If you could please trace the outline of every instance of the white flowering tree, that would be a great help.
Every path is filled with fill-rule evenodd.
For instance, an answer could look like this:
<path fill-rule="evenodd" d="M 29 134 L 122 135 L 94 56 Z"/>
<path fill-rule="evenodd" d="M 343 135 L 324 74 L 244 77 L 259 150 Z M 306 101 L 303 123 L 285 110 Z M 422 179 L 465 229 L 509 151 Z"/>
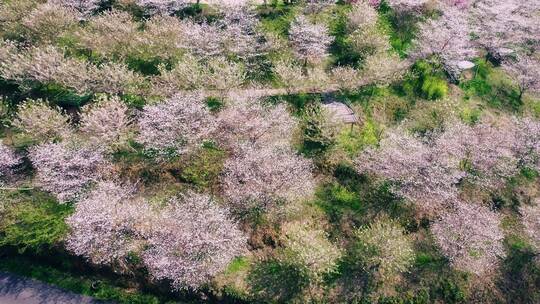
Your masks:
<path fill-rule="evenodd" d="M 311 22 L 303 15 L 299 15 L 292 23 L 289 32 L 289 38 L 293 48 L 298 58 L 306 63 L 309 62 L 317 62 L 328 56 L 328 48 L 334 39 L 329 35 L 327 26 L 323 24 L 315 24 Z"/>
<path fill-rule="evenodd" d="M 522 216 L 522 220 L 526 233 L 531 240 L 533 245 L 536 249 L 540 251 L 540 203 L 538 199 L 531 205 L 522 205 L 519 210 L 519 211 Z"/>
<path fill-rule="evenodd" d="M 479 45 L 488 50 L 493 57 L 500 60 L 517 50 L 528 48 L 527 45 L 540 43 L 540 25 L 537 14 L 540 9 L 540 3 L 537 1 L 529 1 L 511 0 L 507 1 L 487 0 L 478 0 L 473 2 L 470 9 L 471 17 L 471 21 L 474 27 L 474 31 L 478 39 L 476 40 Z"/>
<path fill-rule="evenodd" d="M 443 8 L 443 15 L 435 19 L 430 19 L 419 25 L 419 34 L 413 42 L 414 47 L 409 54 L 414 58 L 428 58 L 431 56 L 437 56 L 442 62 L 449 73 L 455 77 L 459 74 L 458 62 L 471 59 L 477 54 L 476 50 L 471 38 L 471 34 L 472 30 L 469 23 L 467 12 L 455 6 L 448 5 Z"/>
<path fill-rule="evenodd" d="M 65 220 L 71 231 L 66 241 L 66 248 L 73 253 L 84 257 L 95 264 L 101 265 L 118 266 L 120 271 L 125 269 L 125 259 L 130 252 L 137 253 L 141 251 L 143 243 L 142 229 L 153 214 L 149 204 L 134 198 L 134 187 L 119 184 L 109 181 L 104 181 L 97 184 L 95 188 L 81 199 L 76 205 L 75 212 Z"/>
<path fill-rule="evenodd" d="M 30 149 L 29 157 L 37 172 L 36 177 L 37 185 L 56 196 L 60 202 L 72 201 L 77 200 L 90 185 L 100 179 L 103 167 L 106 163 L 102 152 L 94 147 L 87 146 L 72 142 L 64 142 L 60 143 L 47 143 L 36 146 Z"/>
<path fill-rule="evenodd" d="M 525 118 L 517 122 L 517 134 L 515 138 L 516 145 L 515 146 L 516 153 L 521 166 L 528 166 L 540 170 L 540 121 L 532 118 Z"/>
<path fill-rule="evenodd" d="M 47 43 L 53 43 L 67 31 L 74 28 L 78 24 L 77 13 L 74 9 L 50 2 L 46 2 L 38 6 L 27 15 L 25 16 L 21 22 L 27 32 L 27 36 L 34 42 Z"/>
<path fill-rule="evenodd" d="M 81 13 L 81 18 L 85 18 L 90 16 L 98 10 L 100 6 L 105 0 L 53 0 L 48 2 L 50 2 L 74 9 Z"/>
<path fill-rule="evenodd" d="M 359 261 L 367 271 L 372 271 L 378 280 L 387 283 L 394 281 L 397 276 L 402 273 L 407 272 L 414 262 L 415 256 L 412 237 L 405 234 L 404 228 L 400 226 L 398 222 L 388 219 L 382 218 L 367 227 L 361 228 L 354 233 L 357 239 L 356 249 L 358 256 L 362 261 Z"/>
<path fill-rule="evenodd" d="M 485 207 L 463 202 L 459 202 L 455 204 L 455 210 L 444 215 L 431 226 L 432 233 L 443 254 L 448 258 L 453 267 L 463 271 L 470 272 L 477 275 L 481 275 L 495 268 L 502 258 L 506 256 L 503 244 L 504 235 L 499 226 L 500 222 L 499 216 L 494 212 Z"/>
<path fill-rule="evenodd" d="M 312 162 L 298 155 L 289 147 L 261 147 L 254 145 L 244 145 L 242 149 L 225 162 L 221 180 L 223 192 L 228 204 L 232 206 L 233 211 L 241 213 L 253 209 L 269 211 L 280 205 L 312 194 L 315 187 L 312 172 Z"/>
<path fill-rule="evenodd" d="M 107 97 L 106 95 L 101 95 L 94 103 L 84 106 L 80 116 L 79 129 L 94 145 L 102 145 L 108 148 L 121 144 L 127 139 L 128 129 L 131 120 L 129 116 L 127 105 L 121 101 L 118 96 Z"/>
<path fill-rule="evenodd" d="M 151 15 L 158 14 L 168 15 L 176 12 L 181 10 L 189 5 L 189 2 L 184 0 L 136 0 L 137 5 L 141 6 L 147 13 Z"/>
<path fill-rule="evenodd" d="M 246 247 L 246 238 L 233 221 L 229 219 L 228 212 L 217 205 L 209 196 L 192 192 L 188 192 L 180 196 L 171 198 L 157 217 L 152 220 L 151 227 L 147 232 L 148 248 L 142 255 L 143 261 L 153 278 L 157 280 L 169 280 L 175 289 L 198 289 L 218 273 L 224 270 L 234 258 L 243 254 Z"/>
<path fill-rule="evenodd" d="M 183 154 L 202 144 L 204 140 L 209 138 L 215 127 L 215 120 L 206 106 L 203 101 L 203 97 L 198 94 L 190 94 L 186 95 L 176 95 L 161 103 L 145 106 L 141 115 L 138 121 L 139 133 L 136 140 L 145 146 L 145 148 L 160 155 L 178 155 Z"/>
<path fill-rule="evenodd" d="M 538 55 L 539 58 L 535 58 L 531 56 L 525 56 L 521 55 L 515 60 L 510 59 L 506 60 L 503 64 L 503 68 L 509 73 L 511 77 L 517 81 L 519 92 L 519 98 L 521 99 L 525 93 L 529 92 L 534 93 L 540 93 L 540 52 Z"/>
<path fill-rule="evenodd" d="M 12 168 L 20 164 L 22 160 L 20 156 L 18 156 L 12 148 L 6 145 L 0 139 L 0 178 L 4 176 L 9 173 Z"/>
<path fill-rule="evenodd" d="M 13 126 L 20 130 L 24 134 L 36 142 L 43 142 L 66 137 L 71 133 L 71 128 L 69 123 L 70 119 L 63 111 L 63 110 L 56 106 L 51 106 L 44 100 L 39 99 L 37 100 L 27 100 L 18 106 L 17 112 L 17 116 L 13 121 Z"/>
<path fill-rule="evenodd" d="M 444 157 L 419 138 L 409 134 L 404 130 L 388 131 L 386 135 L 379 143 L 379 148 L 368 148 L 356 161 L 356 168 L 361 172 L 369 172 L 385 178 L 396 183 L 392 188 L 393 192 L 408 199 L 417 205 L 421 211 L 429 214 L 437 213 L 457 198 L 458 193 L 456 185 L 466 174 L 458 168 L 456 160 Z"/>
<path fill-rule="evenodd" d="M 327 233 L 322 229 L 314 227 L 308 223 L 298 222 L 286 223 L 283 228 L 285 236 L 283 240 L 284 247 L 283 252 L 283 259 L 290 263 L 299 267 L 301 271 L 305 272 L 312 283 L 321 283 L 324 275 L 336 272 L 338 267 L 338 262 L 342 255 L 340 249 L 329 241 Z"/>
<path fill-rule="evenodd" d="M 289 144 L 292 133 L 299 123 L 289 114 L 285 105 L 281 104 L 274 106 L 263 104 L 263 101 L 253 96 L 234 96 L 224 109 L 220 111 L 218 118 L 218 126 L 215 130 L 219 133 L 214 137 L 225 146 L 233 150 L 239 150 L 244 143 L 263 145 L 285 145 Z"/>

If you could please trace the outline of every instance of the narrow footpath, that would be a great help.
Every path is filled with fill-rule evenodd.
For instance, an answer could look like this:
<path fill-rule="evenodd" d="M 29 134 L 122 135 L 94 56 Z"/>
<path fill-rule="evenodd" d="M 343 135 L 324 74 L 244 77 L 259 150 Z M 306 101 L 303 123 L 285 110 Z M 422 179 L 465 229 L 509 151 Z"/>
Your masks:
<path fill-rule="evenodd" d="M 31 279 L 22 277 L 4 272 L 0 272 L 0 304 L 103 304 L 107 302 L 95 300 L 90 297 L 80 295 Z"/>

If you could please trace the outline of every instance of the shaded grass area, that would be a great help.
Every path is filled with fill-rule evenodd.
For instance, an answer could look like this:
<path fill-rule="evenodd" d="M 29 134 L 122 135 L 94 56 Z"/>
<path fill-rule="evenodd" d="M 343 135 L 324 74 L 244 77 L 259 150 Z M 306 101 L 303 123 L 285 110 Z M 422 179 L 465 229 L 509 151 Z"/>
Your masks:
<path fill-rule="evenodd" d="M 41 257 L 29 255 L 19 255 L 3 256 L 0 260 L 0 270 L 5 271 L 32 278 L 77 293 L 93 297 L 100 300 L 105 300 L 128 304 L 135 303 L 139 304 L 148 303 L 154 304 L 161 303 L 180 303 L 175 301 L 155 295 L 149 294 L 127 285 L 117 278 L 109 278 L 91 273 L 87 270 L 81 271 L 77 265 L 71 263 L 70 258 L 65 256 L 59 256 L 58 253 L 54 255 L 55 259 L 53 263 L 47 259 L 42 259 Z"/>

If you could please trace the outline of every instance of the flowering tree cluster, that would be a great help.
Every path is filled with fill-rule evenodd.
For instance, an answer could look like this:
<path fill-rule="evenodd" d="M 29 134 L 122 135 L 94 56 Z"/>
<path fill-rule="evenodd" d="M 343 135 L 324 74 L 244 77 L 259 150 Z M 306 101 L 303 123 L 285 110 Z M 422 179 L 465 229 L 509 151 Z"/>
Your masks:
<path fill-rule="evenodd" d="M 66 58 L 62 52 L 53 46 L 41 47 L 34 47 L 27 49 L 18 50 L 12 42 L 0 42 L 0 48 L 4 53 L 0 58 L 0 76 L 5 79 L 14 81 L 23 85 L 35 82 L 47 84 L 54 83 L 62 85 L 79 93 L 98 92 L 112 93 L 114 94 L 132 92 L 142 81 L 142 77 L 130 70 L 124 64 L 112 62 L 97 66 L 82 60 L 70 58 Z"/>
<path fill-rule="evenodd" d="M 356 161 L 357 169 L 361 172 L 372 172 L 398 183 L 392 190 L 397 194 L 402 196 L 416 203 L 422 211 L 427 213 L 438 212 L 451 202 L 456 199 L 458 193 L 456 185 L 466 174 L 458 168 L 454 159 L 442 157 L 438 150 L 425 143 L 419 138 L 409 134 L 405 130 L 400 129 L 386 133 L 385 137 L 380 141 L 378 149 L 371 148 L 365 151 Z"/>
<path fill-rule="evenodd" d="M 60 5 L 77 10 L 81 14 L 80 18 L 88 17 L 98 10 L 100 6 L 105 0 L 49 0 L 49 2 Z"/>
<path fill-rule="evenodd" d="M 21 20 L 21 22 L 28 38 L 35 42 L 48 43 L 55 42 L 62 33 L 74 28 L 77 24 L 77 12 L 71 8 L 56 4 L 53 2 L 47 2 L 39 5 Z"/>
<path fill-rule="evenodd" d="M 364 62 L 363 67 L 360 74 L 364 82 L 380 86 L 388 85 L 397 82 L 403 78 L 409 66 L 407 62 L 400 59 L 397 55 L 384 52 L 379 52 L 367 57 Z"/>
<path fill-rule="evenodd" d="M 207 140 L 215 127 L 215 120 L 204 103 L 201 95 L 197 94 L 191 94 L 187 95 L 176 95 L 165 101 L 157 104 L 145 106 L 141 115 L 138 120 L 139 134 L 136 139 L 147 149 L 160 155 L 180 155 L 201 144 L 206 138 Z"/>
<path fill-rule="evenodd" d="M 143 244 L 141 231 L 151 219 L 152 211 L 148 204 L 134 198 L 134 187 L 121 185 L 108 181 L 103 181 L 98 183 L 94 189 L 82 198 L 76 205 L 75 211 L 66 221 L 72 231 L 66 241 L 66 248 L 75 254 L 85 257 L 93 263 L 100 265 L 114 265 L 124 269 L 125 259 L 130 252 L 139 252 Z"/>
<path fill-rule="evenodd" d="M 508 59 L 503 63 L 503 67 L 513 78 L 517 80 L 518 87 L 519 91 L 519 98 L 521 99 L 524 93 L 529 92 L 540 93 L 540 52 L 536 58 L 530 56 L 522 55 L 515 59 Z"/>
<path fill-rule="evenodd" d="M 253 209 L 269 211 L 280 205 L 312 194 L 314 190 L 314 183 L 311 171 L 313 166 L 310 161 L 298 155 L 288 146 L 280 147 L 265 146 L 261 147 L 246 144 L 241 149 L 225 162 L 221 180 L 224 196 L 235 211 L 241 213 Z"/>
<path fill-rule="evenodd" d="M 120 185 L 113 182 L 105 181 L 100 183 L 77 204 L 75 213 L 68 218 L 67 222 L 71 229 L 71 233 L 67 240 L 67 248 L 74 253 L 82 256 L 97 264 L 115 266 L 121 271 L 128 270 L 127 258 L 130 253 L 140 254 L 143 263 L 155 280 L 169 280 L 175 289 L 197 289 L 226 267 L 233 259 L 244 252 L 246 240 L 243 234 L 229 218 L 227 211 L 219 207 L 209 196 L 192 192 L 188 192 L 176 197 L 170 198 L 162 209 L 153 207 L 149 202 L 135 196 L 133 186 Z"/>
<path fill-rule="evenodd" d="M 88 187 L 93 183 L 99 180 L 103 174 L 102 170 L 106 162 L 103 155 L 100 150 L 93 147 L 82 145 L 72 142 L 64 142 L 60 143 L 46 143 L 31 148 L 29 157 L 37 172 L 36 176 L 38 185 L 45 190 L 52 193 L 62 202 L 77 200 Z"/>
<path fill-rule="evenodd" d="M 143 8 L 144 8 L 147 13 L 151 15 L 158 14 L 164 14 L 166 15 L 174 13 L 181 10 L 189 5 L 189 2 L 184 0 L 137 0 L 136 3 Z"/>
<path fill-rule="evenodd" d="M 519 211 L 522 216 L 522 220 L 525 228 L 525 231 L 531 240 L 536 249 L 540 251 L 540 234 L 538 233 L 540 230 L 540 203 L 537 199 L 533 205 L 524 205 L 520 207 Z"/>
<path fill-rule="evenodd" d="M 387 219 L 379 219 L 368 227 L 362 228 L 356 231 L 357 242 L 356 247 L 358 258 L 362 259 L 361 263 L 366 270 L 373 271 L 376 276 L 383 282 L 391 282 L 398 274 L 408 271 L 409 267 L 413 264 L 415 257 L 412 238 L 405 234 L 404 230 L 397 222 Z"/>
<path fill-rule="evenodd" d="M 423 8 L 429 0 L 389 0 L 387 1 L 388 5 L 398 12 L 402 13 L 405 12 L 412 12 L 417 11 Z"/>
<path fill-rule="evenodd" d="M 318 62 L 327 57 L 328 48 L 334 39 L 329 34 L 326 26 L 321 24 L 315 24 L 310 21 L 305 16 L 299 15 L 291 25 L 289 32 L 290 41 L 298 58 L 305 62 Z"/>
<path fill-rule="evenodd" d="M 325 87 L 331 87 L 330 79 L 322 66 L 304 67 L 291 60 L 284 60 L 277 63 L 274 68 L 274 72 L 282 84 L 289 93 L 294 92 L 313 92 Z"/>
<path fill-rule="evenodd" d="M 58 107 L 52 107 L 44 100 L 39 99 L 37 100 L 27 100 L 18 106 L 17 116 L 12 125 L 35 141 L 39 142 L 43 142 L 66 137 L 72 132 L 69 124 L 70 118 Z"/>
<path fill-rule="evenodd" d="M 536 153 L 532 156 L 524 151 L 533 151 L 536 147 L 529 141 L 520 141 L 534 125 L 530 124 L 521 126 L 513 121 L 506 122 L 500 121 L 498 126 L 487 122 L 481 123 L 471 127 L 459 122 L 453 121 L 445 124 L 445 130 L 438 134 L 433 134 L 433 139 L 426 139 L 410 135 L 404 130 L 400 129 L 389 132 L 381 141 L 378 149 L 369 149 L 355 161 L 360 172 L 371 172 L 384 177 L 397 183 L 394 192 L 414 202 L 424 211 L 436 212 L 446 205 L 452 205 L 458 194 L 457 184 L 464 178 L 488 190 L 496 190 L 519 171 L 519 163 L 523 163 L 528 159 L 537 159 Z"/>
<path fill-rule="evenodd" d="M 445 214 L 430 227 L 437 243 L 441 249 L 443 254 L 449 259 L 453 266 L 458 269 L 476 274 L 481 275 L 496 267 L 500 259 L 506 256 L 503 244 L 504 235 L 499 226 L 500 220 L 497 214 L 485 207 L 459 202 L 455 204 L 455 211 Z"/>
<path fill-rule="evenodd" d="M 507 1 L 487 0 L 478 0 L 473 2 L 470 9 L 471 18 L 475 33 L 478 37 L 477 43 L 490 52 L 492 56 L 498 59 L 502 59 L 514 50 L 528 49 L 528 45 L 538 45 L 540 42 L 540 23 L 538 20 L 537 14 L 540 9 L 540 4 L 536 1 L 527 1 L 511 0 Z"/>
<path fill-rule="evenodd" d="M 519 122 L 517 127 L 518 133 L 515 139 L 518 144 L 515 148 L 515 151 L 518 156 L 519 161 L 521 165 L 533 168 L 535 168 L 540 171 L 540 121 L 530 118 L 525 118 Z"/>
<path fill-rule="evenodd" d="M 368 3 L 364 1 L 359 1 L 354 4 L 352 10 L 347 16 L 347 27 L 349 34 L 349 42 L 355 51 L 365 56 L 374 54 L 380 52 L 384 52 L 384 53 L 390 49 L 389 38 L 385 33 L 381 31 L 377 25 L 378 15 L 376 10 Z"/>
<path fill-rule="evenodd" d="M 342 254 L 340 250 L 328 240 L 328 237 L 324 230 L 313 227 L 309 223 L 295 222 L 287 223 L 283 228 L 285 237 L 283 241 L 285 247 L 282 258 L 290 263 L 298 265 L 302 271 L 306 272 L 307 276 L 315 283 L 320 283 L 324 275 L 337 271 L 338 262 Z"/>
<path fill-rule="evenodd" d="M 95 103 L 87 105 L 83 107 L 80 115 L 79 130 L 95 145 L 102 145 L 109 148 L 122 143 L 127 139 L 128 128 L 131 121 L 126 104 L 121 101 L 119 97 L 115 96 L 109 97 L 103 95 L 96 100 Z"/>
<path fill-rule="evenodd" d="M 447 71 L 457 78 L 459 71 L 458 62 L 470 59 L 476 56 L 476 48 L 471 39 L 471 27 L 469 23 L 467 12 L 459 7 L 451 5 L 444 5 L 442 11 L 442 16 L 436 19 L 430 19 L 420 25 L 419 34 L 414 42 L 415 47 L 410 54 L 414 58 L 428 58 L 431 56 L 436 56 L 441 59 Z"/>
<path fill-rule="evenodd" d="M 142 254 L 142 258 L 150 273 L 156 279 L 166 279 L 172 282 L 173 287 L 179 289 L 189 288 L 197 289 L 218 273 L 224 270 L 233 259 L 244 252 L 246 240 L 244 235 L 228 217 L 227 211 L 219 207 L 209 196 L 192 192 L 170 199 L 167 205 L 152 222 L 150 228 L 145 235 L 148 241 L 148 249 Z"/>
<path fill-rule="evenodd" d="M 215 130 L 219 133 L 214 137 L 225 146 L 235 151 L 240 150 L 242 145 L 246 143 L 259 146 L 270 145 L 288 145 L 290 141 L 290 136 L 299 123 L 289 114 L 285 105 L 281 104 L 274 106 L 266 105 L 259 99 L 254 96 L 235 96 L 230 104 L 220 111 L 218 118 L 218 126 Z"/>
<path fill-rule="evenodd" d="M 0 140 L 0 178 L 6 175 L 6 174 L 10 172 L 11 168 L 12 168 L 21 163 L 22 160 L 20 156 L 18 156 L 12 148 L 6 145 Z"/>
<path fill-rule="evenodd" d="M 159 67 L 161 75 L 155 78 L 153 89 L 157 95 L 161 95 L 170 96 L 179 90 L 177 89 L 190 90 L 201 89 L 205 88 L 218 91 L 223 97 L 227 91 L 242 86 L 246 78 L 246 74 L 244 66 L 240 63 L 233 62 L 222 57 L 211 58 L 204 63 L 200 63 L 198 59 L 193 56 L 187 55 L 180 60 L 172 70 L 168 70 L 163 66 Z"/>

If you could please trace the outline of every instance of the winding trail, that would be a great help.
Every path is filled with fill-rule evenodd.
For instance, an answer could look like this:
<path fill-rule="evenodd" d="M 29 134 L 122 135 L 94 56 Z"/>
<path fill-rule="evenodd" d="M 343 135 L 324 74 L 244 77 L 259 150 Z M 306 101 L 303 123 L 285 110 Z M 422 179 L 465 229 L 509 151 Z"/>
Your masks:
<path fill-rule="evenodd" d="M 3 304 L 99 304 L 112 303 L 95 300 L 90 297 L 80 295 L 31 279 L 22 277 L 4 272 L 0 272 L 0 303 Z"/>

